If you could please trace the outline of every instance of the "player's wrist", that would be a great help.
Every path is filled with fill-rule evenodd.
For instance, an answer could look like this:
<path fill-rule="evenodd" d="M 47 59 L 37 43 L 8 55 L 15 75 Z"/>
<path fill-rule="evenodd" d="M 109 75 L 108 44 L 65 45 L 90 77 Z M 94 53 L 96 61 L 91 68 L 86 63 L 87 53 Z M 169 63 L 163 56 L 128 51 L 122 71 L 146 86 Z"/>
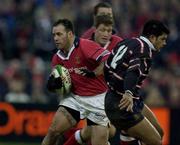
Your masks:
<path fill-rule="evenodd" d="M 129 90 L 126 90 L 125 93 L 129 95 L 133 96 L 133 92 Z"/>
<path fill-rule="evenodd" d="M 139 97 L 135 96 L 134 95 L 132 91 L 128 90 L 126 90 L 125 93 L 127 95 L 134 99 L 141 99 Z"/>
<path fill-rule="evenodd" d="M 93 71 L 91 71 L 89 75 L 89 77 L 93 78 L 96 77 L 96 73 Z"/>

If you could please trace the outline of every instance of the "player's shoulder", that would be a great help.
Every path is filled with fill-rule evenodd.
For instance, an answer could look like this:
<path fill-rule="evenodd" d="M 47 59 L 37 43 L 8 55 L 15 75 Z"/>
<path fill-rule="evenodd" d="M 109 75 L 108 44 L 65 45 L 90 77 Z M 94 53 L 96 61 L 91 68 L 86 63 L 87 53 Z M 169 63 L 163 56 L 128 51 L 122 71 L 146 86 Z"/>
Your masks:
<path fill-rule="evenodd" d="M 124 44 L 130 48 L 134 49 L 137 48 L 141 47 L 142 43 L 141 45 L 142 42 L 141 41 L 140 42 L 138 38 L 134 37 L 130 38 L 127 38 L 122 41 L 122 44 Z"/>
<path fill-rule="evenodd" d="M 136 39 L 132 38 L 126 38 L 122 40 L 117 43 L 113 50 L 114 50 L 115 53 L 119 48 L 119 47 L 124 46 L 122 47 L 126 47 L 130 50 L 134 52 L 135 50 L 136 52 L 138 48 L 139 50 L 140 45 L 138 41 Z"/>
<path fill-rule="evenodd" d="M 58 57 L 58 52 L 57 52 L 52 56 L 52 60 L 59 58 Z"/>
<path fill-rule="evenodd" d="M 126 44 L 129 44 L 127 45 L 131 51 L 138 55 L 138 54 L 141 55 L 149 55 L 149 49 L 146 43 L 143 41 L 138 37 L 134 37 L 128 40 L 130 41 Z"/>
<path fill-rule="evenodd" d="M 53 66 L 58 63 L 59 60 L 58 53 L 57 51 L 52 57 L 52 58 L 51 62 Z"/>
<path fill-rule="evenodd" d="M 146 46 L 146 43 L 138 37 L 134 37 L 132 38 L 131 38 L 133 43 L 140 47 L 144 47 L 145 44 Z"/>
<path fill-rule="evenodd" d="M 91 46 L 95 46 L 93 45 L 97 46 L 101 46 L 99 44 L 93 41 L 88 39 L 80 38 L 80 45 L 83 46 L 81 45 L 87 46 L 88 44 L 89 48 Z"/>
<path fill-rule="evenodd" d="M 91 40 L 85 39 L 81 38 L 83 39 L 80 39 L 80 43 L 79 48 L 82 52 L 87 54 L 88 53 L 95 53 L 96 51 L 101 49 L 102 47 L 97 43 Z"/>
<path fill-rule="evenodd" d="M 122 38 L 121 37 L 116 35 L 112 35 L 111 38 L 113 41 L 122 41 L 124 39 Z"/>

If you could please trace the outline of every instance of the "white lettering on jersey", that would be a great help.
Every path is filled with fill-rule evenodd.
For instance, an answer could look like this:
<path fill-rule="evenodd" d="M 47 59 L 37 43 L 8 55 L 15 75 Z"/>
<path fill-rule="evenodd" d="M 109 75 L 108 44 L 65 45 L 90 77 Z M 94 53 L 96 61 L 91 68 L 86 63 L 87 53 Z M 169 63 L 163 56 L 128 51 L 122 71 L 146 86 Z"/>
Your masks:
<path fill-rule="evenodd" d="M 121 59 L 126 51 L 127 51 L 127 47 L 124 45 L 123 45 L 119 47 L 117 52 L 113 58 L 111 63 L 111 67 L 114 69 L 116 69 L 117 65 L 117 61 Z"/>

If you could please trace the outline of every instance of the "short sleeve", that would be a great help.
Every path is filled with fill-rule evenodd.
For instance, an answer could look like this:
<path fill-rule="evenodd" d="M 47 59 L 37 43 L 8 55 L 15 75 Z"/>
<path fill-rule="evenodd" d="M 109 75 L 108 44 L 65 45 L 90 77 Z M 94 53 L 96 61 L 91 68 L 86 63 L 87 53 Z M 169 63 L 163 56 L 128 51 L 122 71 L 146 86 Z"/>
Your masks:
<path fill-rule="evenodd" d="M 80 43 L 82 51 L 86 58 L 91 60 L 98 61 L 105 61 L 108 57 L 110 53 L 109 51 L 102 47 L 98 44 L 90 40 L 88 40 L 82 39 L 81 44 Z"/>

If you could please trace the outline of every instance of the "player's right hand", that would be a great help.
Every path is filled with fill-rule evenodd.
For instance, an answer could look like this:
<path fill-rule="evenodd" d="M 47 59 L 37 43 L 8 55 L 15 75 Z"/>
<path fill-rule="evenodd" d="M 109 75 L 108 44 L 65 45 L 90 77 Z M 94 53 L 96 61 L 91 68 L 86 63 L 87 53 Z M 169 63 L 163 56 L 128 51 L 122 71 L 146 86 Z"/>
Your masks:
<path fill-rule="evenodd" d="M 130 93 L 126 93 L 126 91 L 123 95 L 122 100 L 121 98 L 120 102 L 118 106 L 120 109 L 121 110 L 126 109 L 126 111 L 134 112 L 133 111 L 133 97 Z"/>
<path fill-rule="evenodd" d="M 62 86 L 62 81 L 61 77 L 56 78 L 52 75 L 50 75 L 47 82 L 47 89 L 52 92 L 53 92 L 57 89 L 61 88 Z"/>

